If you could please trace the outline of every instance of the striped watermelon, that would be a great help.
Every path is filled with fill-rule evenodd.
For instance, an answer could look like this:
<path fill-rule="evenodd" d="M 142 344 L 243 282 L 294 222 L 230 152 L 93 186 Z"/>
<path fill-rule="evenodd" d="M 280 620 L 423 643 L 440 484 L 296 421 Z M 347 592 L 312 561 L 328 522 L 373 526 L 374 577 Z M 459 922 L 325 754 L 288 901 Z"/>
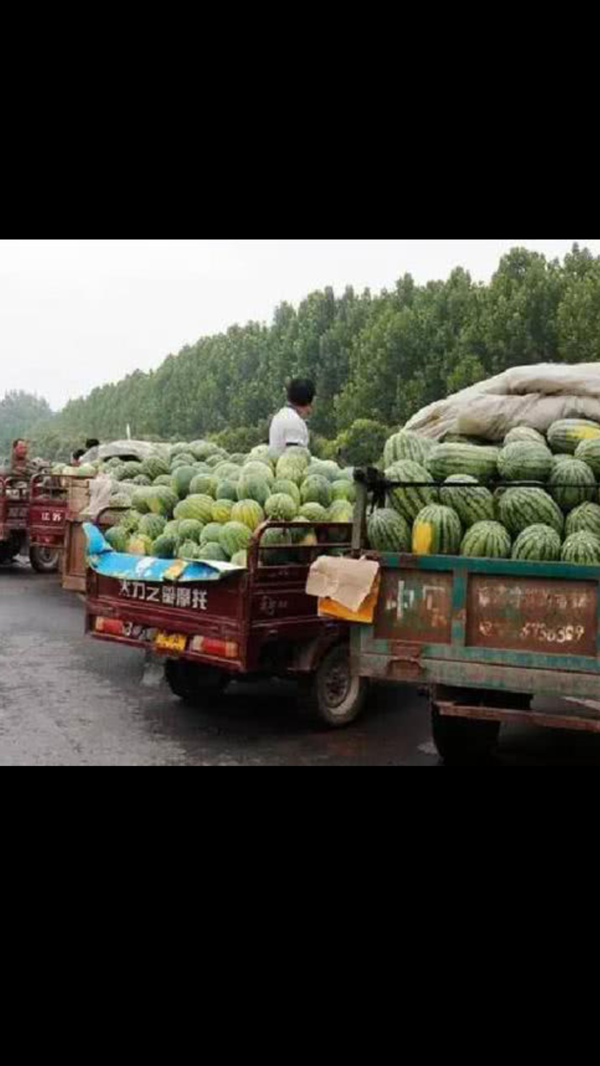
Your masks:
<path fill-rule="evenodd" d="M 553 424 L 548 431 L 548 441 L 553 451 L 557 453 L 569 453 L 573 455 L 582 441 L 591 440 L 600 438 L 600 424 L 584 420 L 568 419 L 559 421 Z"/>
<path fill-rule="evenodd" d="M 368 519 L 368 541 L 371 548 L 375 551 L 386 553 L 397 553 L 401 554 L 410 552 L 412 547 L 411 530 L 405 518 L 393 509 L 381 509 L 374 512 Z"/>
<path fill-rule="evenodd" d="M 590 533 L 600 538 L 600 505 L 589 502 L 581 505 L 568 515 L 565 528 L 567 537 L 579 532 L 585 532 Z"/>
<path fill-rule="evenodd" d="M 217 497 L 217 491 L 219 484 L 217 477 L 206 474 L 198 474 L 191 482 L 189 488 L 189 494 L 196 495 L 205 495 L 210 496 L 215 500 Z"/>
<path fill-rule="evenodd" d="M 513 443 L 534 443 L 546 446 L 546 441 L 543 435 L 533 428 L 525 427 L 516 427 L 509 432 L 506 437 L 504 443 L 505 447 Z"/>
<path fill-rule="evenodd" d="M 142 468 L 140 472 L 150 478 L 151 482 L 155 482 L 157 477 L 169 475 L 170 469 L 169 464 L 167 461 L 157 457 L 151 457 L 143 461 Z"/>
<path fill-rule="evenodd" d="M 526 561 L 555 562 L 560 560 L 562 544 L 561 537 L 554 528 L 541 524 L 536 524 L 528 528 L 521 533 L 514 544 L 512 554 L 513 560 Z"/>
<path fill-rule="evenodd" d="M 505 528 L 495 521 L 483 521 L 476 524 L 469 529 L 462 543 L 461 550 L 461 555 L 470 558 L 486 558 L 507 559 L 511 557 L 512 543 L 511 539 Z"/>
<path fill-rule="evenodd" d="M 596 566 L 600 565 L 600 539 L 587 532 L 580 532 L 571 535 L 565 542 L 562 549 L 562 561 L 569 564 Z"/>
<path fill-rule="evenodd" d="M 175 489 L 180 499 L 185 499 L 190 492 L 191 485 L 197 474 L 196 468 L 191 465 L 183 465 L 175 469 L 173 474 Z"/>
<path fill-rule="evenodd" d="M 227 562 L 229 557 L 220 544 L 216 542 L 209 542 L 200 546 L 197 550 L 196 558 L 201 561 Z"/>
<path fill-rule="evenodd" d="M 274 521 L 285 522 L 292 522 L 296 516 L 298 509 L 295 499 L 292 496 L 280 493 L 270 496 L 265 505 L 265 513 L 268 518 Z"/>
<path fill-rule="evenodd" d="M 153 541 L 162 535 L 167 524 L 166 518 L 151 514 L 148 514 L 143 517 L 139 525 L 139 533 L 149 537 Z"/>
<path fill-rule="evenodd" d="M 261 506 L 253 500 L 248 499 L 240 501 L 233 508 L 231 514 L 231 520 L 242 523 L 248 527 L 251 532 L 255 532 L 265 521 L 265 514 Z"/>
<path fill-rule="evenodd" d="M 570 454 L 557 454 L 553 456 L 552 465 L 552 472 L 554 472 L 565 460 L 569 462 L 573 460 L 573 456 Z"/>
<path fill-rule="evenodd" d="M 325 477 L 319 475 L 315 475 L 306 479 L 301 486 L 301 495 L 303 504 L 312 503 L 317 503 L 328 510 L 331 505 L 333 499 L 332 488 L 332 483 Z"/>
<path fill-rule="evenodd" d="M 299 509 L 302 503 L 300 490 L 298 486 L 294 481 L 283 479 L 277 479 L 272 488 L 272 495 L 284 494 L 292 497 L 296 504 L 297 509 Z"/>
<path fill-rule="evenodd" d="M 179 520 L 190 519 L 195 519 L 203 525 L 205 525 L 212 521 L 212 513 L 215 502 L 211 497 L 203 495 L 192 495 L 178 505 L 175 510 L 174 517 Z"/>
<path fill-rule="evenodd" d="M 424 508 L 437 502 L 440 497 L 431 474 L 421 466 L 411 461 L 406 460 L 397 463 L 387 470 L 385 475 L 388 481 L 402 483 L 402 486 L 391 490 L 388 499 L 389 505 L 409 521 L 413 522 L 417 516 Z M 414 487 L 419 484 L 424 487 Z"/>
<path fill-rule="evenodd" d="M 458 474 L 465 474 L 475 477 L 481 482 L 493 480 L 497 475 L 499 452 L 498 448 L 488 447 L 479 447 L 462 444 L 441 444 L 434 448 L 427 462 L 428 469 L 436 481 L 445 481 L 448 477 Z"/>
<path fill-rule="evenodd" d="M 596 478 L 600 479 L 600 436 L 599 438 L 587 440 L 579 444 L 575 453 L 575 458 L 586 463 L 590 467 Z"/>
<path fill-rule="evenodd" d="M 597 497 L 597 489 L 595 477 L 589 466 L 579 460 L 574 459 L 560 463 L 554 470 L 549 482 L 549 489 L 556 501 L 563 511 L 567 513 L 585 502 L 594 501 Z"/>
<path fill-rule="evenodd" d="M 271 493 L 271 487 L 274 481 L 274 478 L 270 480 L 266 477 L 260 476 L 252 471 L 248 474 L 245 468 L 238 482 L 237 489 L 238 501 L 242 502 L 248 500 L 252 500 L 263 509 Z"/>
<path fill-rule="evenodd" d="M 219 523 L 211 522 L 204 527 L 201 532 L 200 539 L 200 544 L 211 543 L 219 543 L 223 525 Z"/>
<path fill-rule="evenodd" d="M 464 527 L 468 528 L 478 523 L 493 521 L 495 517 L 495 508 L 493 495 L 487 488 L 480 486 L 476 478 L 465 475 L 454 475 L 447 479 L 444 485 L 440 490 L 440 500 L 443 505 L 451 508 L 456 511 Z"/>
<path fill-rule="evenodd" d="M 231 520 L 234 504 L 230 499 L 218 499 L 215 503 L 212 510 L 212 521 L 215 523 L 224 524 Z"/>
<path fill-rule="evenodd" d="M 516 442 L 508 445 L 501 451 L 498 461 L 498 469 L 501 479 L 505 481 L 540 482 L 547 482 L 552 474 L 553 462 L 551 453 L 545 444 Z"/>
<path fill-rule="evenodd" d="M 561 510 L 549 494 L 542 489 L 534 488 L 516 488 L 507 490 L 500 500 L 498 507 L 501 522 L 513 537 L 518 537 L 524 530 L 533 525 L 540 524 L 550 526 L 561 536 L 564 528 L 564 518 Z"/>
<path fill-rule="evenodd" d="M 422 510 L 414 523 L 412 545 L 414 555 L 459 555 L 463 536 L 463 532 L 460 520 L 457 514 L 450 508 L 438 505 L 432 505 Z"/>
<path fill-rule="evenodd" d="M 180 542 L 192 541 L 199 544 L 205 527 L 198 521 L 194 519 L 184 519 L 179 522 L 178 538 Z"/>
<path fill-rule="evenodd" d="M 398 462 L 408 460 L 424 466 L 432 449 L 432 443 L 425 438 L 419 436 L 414 432 L 403 430 L 393 436 L 387 441 L 384 451 L 384 462 L 387 469 Z"/>
<path fill-rule="evenodd" d="M 220 544 L 229 559 L 238 552 L 249 550 L 253 535 L 247 525 L 237 522 L 229 522 L 222 528 L 219 539 Z"/>
<path fill-rule="evenodd" d="M 309 522 L 320 523 L 328 522 L 328 510 L 316 503 L 307 503 L 302 506 L 300 510 L 300 517 L 306 518 Z"/>

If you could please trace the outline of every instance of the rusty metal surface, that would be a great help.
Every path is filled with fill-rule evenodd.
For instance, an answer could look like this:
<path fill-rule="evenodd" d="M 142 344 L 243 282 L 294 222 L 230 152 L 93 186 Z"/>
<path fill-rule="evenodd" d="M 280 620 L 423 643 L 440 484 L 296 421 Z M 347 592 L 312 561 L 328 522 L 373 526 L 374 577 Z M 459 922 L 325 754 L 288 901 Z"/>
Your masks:
<path fill-rule="evenodd" d="M 471 575 L 468 582 L 466 643 L 470 647 L 540 652 L 546 655 L 560 655 L 571 654 L 596 658 L 598 646 L 598 585 L 591 582 L 575 582 L 526 578 L 521 579 L 491 576 Z"/>
<path fill-rule="evenodd" d="M 454 578 L 452 573 L 442 574 L 431 574 L 414 569 L 393 568 L 383 570 L 380 595 L 374 626 L 375 639 L 414 644 L 450 644 L 452 639 L 452 611 Z M 392 647 L 389 655 L 394 656 Z"/>
<path fill-rule="evenodd" d="M 482 721 L 499 721 L 504 724 L 525 724 L 562 730 L 572 730 L 600 734 L 600 715 L 596 713 L 583 714 L 578 712 L 569 713 L 561 712 L 556 713 L 530 710 L 516 710 L 512 708 L 496 708 L 481 706 L 472 707 L 467 705 L 436 701 L 435 705 L 443 716 L 448 717 L 467 718 Z"/>
<path fill-rule="evenodd" d="M 29 486 L 20 479 L 9 477 L 0 477 L 0 540 L 8 539 L 12 533 L 21 533 L 26 531 L 27 527 L 29 507 Z"/>

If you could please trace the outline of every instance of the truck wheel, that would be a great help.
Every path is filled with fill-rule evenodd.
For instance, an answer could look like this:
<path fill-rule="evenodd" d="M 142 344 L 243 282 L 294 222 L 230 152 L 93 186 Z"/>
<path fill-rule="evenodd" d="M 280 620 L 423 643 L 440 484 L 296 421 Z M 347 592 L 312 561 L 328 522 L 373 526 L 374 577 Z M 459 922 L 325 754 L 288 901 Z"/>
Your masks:
<path fill-rule="evenodd" d="M 30 561 L 33 568 L 36 572 L 44 574 L 56 573 L 58 571 L 60 558 L 60 552 L 54 549 L 43 547 L 34 547 L 30 549 Z"/>
<path fill-rule="evenodd" d="M 369 686 L 367 679 L 352 676 L 349 648 L 345 643 L 335 647 L 324 657 L 316 671 L 300 683 L 301 698 L 303 706 L 312 717 L 330 729 L 341 729 L 356 721 L 364 708 Z"/>
<path fill-rule="evenodd" d="M 472 719 L 443 716 L 434 704 L 432 710 L 432 730 L 434 742 L 440 756 L 446 763 L 472 763 L 489 759 L 497 745 L 502 723 L 491 721 L 480 721 Z"/>
<path fill-rule="evenodd" d="M 198 706 L 204 703 L 207 698 L 221 694 L 227 686 L 229 678 L 225 672 L 216 668 L 189 663 L 181 660 L 168 660 L 165 665 L 165 676 L 172 693 L 188 705 Z"/>

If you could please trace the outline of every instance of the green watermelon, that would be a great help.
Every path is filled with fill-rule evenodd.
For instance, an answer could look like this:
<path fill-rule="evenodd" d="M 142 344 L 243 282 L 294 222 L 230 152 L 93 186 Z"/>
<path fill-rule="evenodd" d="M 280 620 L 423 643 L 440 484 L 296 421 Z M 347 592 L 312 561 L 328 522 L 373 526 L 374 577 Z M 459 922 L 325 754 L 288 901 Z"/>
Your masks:
<path fill-rule="evenodd" d="M 220 544 L 215 542 L 210 542 L 201 546 L 198 550 L 197 558 L 201 561 L 210 561 L 227 562 L 229 561 L 229 557 Z"/>
<path fill-rule="evenodd" d="M 447 479 L 444 485 L 440 490 L 440 500 L 441 504 L 455 510 L 465 528 L 484 522 L 493 522 L 495 518 L 495 506 L 493 494 L 486 488 L 479 485 L 477 479 L 466 475 L 454 475 Z"/>
<path fill-rule="evenodd" d="M 176 507 L 174 514 L 176 519 L 195 519 L 203 525 L 207 524 L 212 521 L 212 514 L 215 501 L 211 497 L 202 495 L 190 496 Z"/>
<path fill-rule="evenodd" d="M 435 480 L 442 482 L 452 475 L 465 474 L 475 477 L 481 482 L 486 482 L 497 478 L 499 450 L 493 447 L 479 447 L 461 444 L 441 444 L 434 448 L 428 460 L 427 468 Z"/>
<path fill-rule="evenodd" d="M 237 522 L 229 522 L 222 528 L 219 540 L 221 546 L 229 559 L 238 552 L 248 550 L 252 540 L 252 533 L 247 525 Z"/>
<path fill-rule="evenodd" d="M 277 464 L 276 471 L 277 480 L 292 481 L 299 487 L 305 478 L 310 461 L 303 449 L 290 448 L 282 455 Z"/>
<path fill-rule="evenodd" d="M 153 541 L 148 537 L 138 533 L 135 533 L 130 539 L 127 546 L 127 554 L 149 557 L 152 555 L 152 551 Z"/>
<path fill-rule="evenodd" d="M 508 433 L 504 441 L 505 447 L 515 443 L 532 443 L 542 445 L 546 447 L 546 441 L 543 435 L 533 428 L 525 427 L 516 427 Z"/>
<path fill-rule="evenodd" d="M 220 543 L 220 538 L 223 524 L 212 522 L 204 527 L 201 533 L 200 540 L 201 544 L 208 543 Z"/>
<path fill-rule="evenodd" d="M 551 475 L 553 466 L 552 455 L 546 445 L 528 442 L 516 442 L 508 445 L 501 451 L 498 461 L 498 469 L 500 477 L 503 481 L 540 482 L 547 482 Z"/>
<path fill-rule="evenodd" d="M 326 477 L 331 484 L 339 480 L 341 471 L 339 465 L 333 461 L 323 461 L 319 464 L 320 470 L 320 476 Z"/>
<path fill-rule="evenodd" d="M 420 512 L 414 524 L 412 546 L 414 555 L 458 555 L 463 538 L 463 532 L 460 520 L 457 514 L 450 508 L 438 505 L 431 505 Z"/>
<path fill-rule="evenodd" d="M 192 479 L 189 488 L 189 494 L 194 495 L 203 495 L 210 496 L 216 500 L 219 483 L 218 479 L 214 476 L 202 474 L 199 474 Z"/>
<path fill-rule="evenodd" d="M 352 504 L 344 500 L 338 500 L 333 503 L 328 513 L 328 521 L 334 523 L 338 523 L 352 524 L 354 520 L 354 509 Z"/>
<path fill-rule="evenodd" d="M 500 521 L 514 538 L 518 537 L 524 530 L 531 526 L 540 524 L 550 526 L 561 536 L 564 528 L 564 518 L 561 510 L 549 494 L 542 489 L 516 487 L 505 492 L 499 502 L 499 509 Z"/>
<path fill-rule="evenodd" d="M 567 517 L 565 530 L 567 537 L 579 532 L 586 532 L 591 534 L 600 538 L 600 505 L 588 501 L 572 511 Z"/>
<path fill-rule="evenodd" d="M 225 524 L 231 520 L 234 507 L 234 503 L 228 499 L 218 499 L 215 504 L 212 510 L 212 520 L 214 523 Z"/>
<path fill-rule="evenodd" d="M 587 532 L 579 532 L 568 537 L 563 545 L 561 558 L 563 562 L 577 565 L 596 566 L 600 565 L 600 539 Z"/>
<path fill-rule="evenodd" d="M 146 496 L 147 506 L 150 512 L 163 517 L 170 518 L 178 504 L 179 499 L 176 493 L 170 488 L 166 486 L 153 486 Z"/>
<path fill-rule="evenodd" d="M 467 532 L 461 546 L 461 555 L 468 558 L 484 558 L 507 559 L 511 557 L 512 545 L 511 537 L 502 525 L 494 521 L 482 521 L 473 525 Z"/>
<path fill-rule="evenodd" d="M 333 482 L 332 487 L 333 501 L 343 500 L 351 504 L 355 504 L 357 497 L 357 490 L 354 482 L 343 479 Z"/>
<path fill-rule="evenodd" d="M 115 552 L 122 553 L 127 553 L 130 536 L 128 532 L 123 528 L 118 525 L 107 531 L 105 535 L 106 541 Z"/>
<path fill-rule="evenodd" d="M 176 558 L 188 561 L 193 561 L 198 559 L 200 550 L 199 546 L 193 541 L 182 541 L 178 546 L 176 554 Z"/>
<path fill-rule="evenodd" d="M 181 500 L 185 499 L 190 493 L 192 483 L 198 474 L 193 465 L 182 465 L 175 470 L 173 474 L 175 489 L 178 495 Z M 206 495 L 204 493 L 196 495 Z"/>
<path fill-rule="evenodd" d="M 588 465 L 597 479 L 600 479 L 600 437 L 584 441 L 577 447 L 575 454 L 575 459 L 581 461 Z"/>
<path fill-rule="evenodd" d="M 157 490 L 153 487 L 137 487 L 132 496 L 132 507 L 141 514 L 145 514 L 150 513 L 150 499 Z"/>
<path fill-rule="evenodd" d="M 255 461 L 250 461 L 244 465 L 241 473 L 241 477 L 250 477 L 253 475 L 260 479 L 266 479 L 271 485 L 275 480 L 275 475 L 273 467 L 269 464 L 265 462 Z"/>
<path fill-rule="evenodd" d="M 231 515 L 231 520 L 247 525 L 251 532 L 255 532 L 265 521 L 265 514 L 261 506 L 255 501 L 251 499 L 244 499 L 234 506 Z"/>
<path fill-rule="evenodd" d="M 179 520 L 172 520 L 167 523 L 164 531 L 164 535 L 174 538 L 179 541 L 179 531 L 181 523 Z"/>
<path fill-rule="evenodd" d="M 231 559 L 232 565 L 247 569 L 248 565 L 248 551 L 240 551 L 235 554 Z"/>
<path fill-rule="evenodd" d="M 255 472 L 246 473 L 244 469 L 237 486 L 237 494 L 239 502 L 248 500 L 252 500 L 262 508 L 264 508 L 268 499 L 271 494 L 271 489 L 273 482 L 262 476 L 258 476 Z"/>
<path fill-rule="evenodd" d="M 152 480 L 145 475 L 139 475 L 134 478 L 132 483 L 137 486 L 148 487 L 152 485 Z"/>
<path fill-rule="evenodd" d="M 198 544 L 203 534 L 204 527 L 201 522 L 194 519 L 184 519 L 180 521 L 178 534 L 179 540 L 185 542 L 192 541 Z"/>
<path fill-rule="evenodd" d="M 160 559 L 173 559 L 177 550 L 178 541 L 176 537 L 170 536 L 164 534 L 155 540 L 152 546 L 152 555 Z"/>
<path fill-rule="evenodd" d="M 554 528 L 541 524 L 536 524 L 524 530 L 518 537 L 513 547 L 512 557 L 514 560 L 527 561 L 554 562 L 560 561 L 562 544 L 561 537 Z"/>
<path fill-rule="evenodd" d="M 295 502 L 297 510 L 300 508 L 302 502 L 300 490 L 297 484 L 291 480 L 277 479 L 272 488 L 272 495 L 282 494 L 293 497 L 292 498 Z"/>
<path fill-rule="evenodd" d="M 143 516 L 138 512 L 134 510 L 129 510 L 118 519 L 117 525 L 127 533 L 130 534 L 136 533 L 138 529 Z"/>
<path fill-rule="evenodd" d="M 201 440 L 192 442 L 190 445 L 186 446 L 197 461 L 204 461 L 220 453 L 218 446 L 212 442 Z"/>
<path fill-rule="evenodd" d="M 158 457 L 152 457 L 143 461 L 141 473 L 147 476 L 151 482 L 155 482 L 158 477 L 169 475 L 170 467 L 168 462 Z"/>
<path fill-rule="evenodd" d="M 129 508 L 130 504 L 130 496 L 126 493 L 116 493 L 109 499 L 109 506 L 112 508 Z"/>
<path fill-rule="evenodd" d="M 144 473 L 141 462 L 132 462 L 131 461 L 124 464 L 121 469 L 121 475 L 118 480 L 131 480 Z"/>
<path fill-rule="evenodd" d="M 265 505 L 265 513 L 268 518 L 274 521 L 285 522 L 292 522 L 296 516 L 298 508 L 294 498 L 288 495 L 282 494 L 278 494 L 270 496 Z"/>
<path fill-rule="evenodd" d="M 597 489 L 596 482 L 593 472 L 585 463 L 578 460 L 573 459 L 559 464 L 553 472 L 549 482 L 549 488 L 552 495 L 563 511 L 567 513 L 585 502 L 591 502 L 597 498 Z"/>
<path fill-rule="evenodd" d="M 302 506 L 300 510 L 300 517 L 306 518 L 309 522 L 320 523 L 325 523 L 328 519 L 328 510 L 319 504 L 317 503 L 307 503 Z"/>
<path fill-rule="evenodd" d="M 262 566 L 283 566 L 288 564 L 293 555 L 288 552 L 268 550 L 277 547 L 291 547 L 293 543 L 290 531 L 284 529 L 280 527 L 266 529 L 262 535 L 260 547 L 259 564 Z"/>
<path fill-rule="evenodd" d="M 552 465 L 552 473 L 555 472 L 559 465 L 565 461 L 570 462 L 573 460 L 573 456 L 570 454 L 557 454 L 553 456 Z"/>
<path fill-rule="evenodd" d="M 217 484 L 215 496 L 216 500 L 228 500 L 233 503 L 238 502 L 237 482 L 239 479 L 237 481 L 229 480 L 219 481 Z"/>
<path fill-rule="evenodd" d="M 392 467 L 395 463 L 406 460 L 414 462 L 425 467 L 429 456 L 433 448 L 433 443 L 411 431 L 402 430 L 387 441 L 384 451 L 384 463 L 386 468 Z"/>
<path fill-rule="evenodd" d="M 412 547 L 411 530 L 405 518 L 395 510 L 389 508 L 378 510 L 372 513 L 368 520 L 368 542 L 372 550 L 384 553 L 404 554 L 410 552 Z"/>
<path fill-rule="evenodd" d="M 333 498 L 331 483 L 327 478 L 319 475 L 308 477 L 302 484 L 301 489 L 301 496 L 303 505 L 309 503 L 317 503 L 327 510 L 331 506 Z"/>
<path fill-rule="evenodd" d="M 153 484 L 158 487 L 166 487 L 170 489 L 174 494 L 175 490 L 174 485 L 174 480 L 172 475 L 162 475 L 154 480 Z"/>
<path fill-rule="evenodd" d="M 412 523 L 420 512 L 426 507 L 436 503 L 440 497 L 432 476 L 426 469 L 411 461 L 405 460 L 397 463 L 385 472 L 385 476 L 388 481 L 402 484 L 390 491 L 388 499 L 391 507 Z"/>
<path fill-rule="evenodd" d="M 143 517 L 139 526 L 139 532 L 144 535 L 149 537 L 153 541 L 157 540 L 164 532 L 167 523 L 165 518 L 156 515 L 148 514 Z"/>
<path fill-rule="evenodd" d="M 572 419 L 557 421 L 550 428 L 548 432 L 548 441 L 553 451 L 557 453 L 568 453 L 574 455 L 581 442 L 600 438 L 600 425 L 591 421 Z"/>

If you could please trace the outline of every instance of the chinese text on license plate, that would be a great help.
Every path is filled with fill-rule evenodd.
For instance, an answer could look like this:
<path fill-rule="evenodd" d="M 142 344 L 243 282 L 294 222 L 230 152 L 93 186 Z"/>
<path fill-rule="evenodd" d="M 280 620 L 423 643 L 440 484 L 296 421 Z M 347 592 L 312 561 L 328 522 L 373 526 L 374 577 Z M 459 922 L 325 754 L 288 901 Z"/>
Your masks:
<path fill-rule="evenodd" d="M 187 636 L 183 634 L 172 634 L 161 632 L 155 637 L 155 646 L 157 650 L 173 652 L 179 654 L 185 652 L 187 643 Z"/>

